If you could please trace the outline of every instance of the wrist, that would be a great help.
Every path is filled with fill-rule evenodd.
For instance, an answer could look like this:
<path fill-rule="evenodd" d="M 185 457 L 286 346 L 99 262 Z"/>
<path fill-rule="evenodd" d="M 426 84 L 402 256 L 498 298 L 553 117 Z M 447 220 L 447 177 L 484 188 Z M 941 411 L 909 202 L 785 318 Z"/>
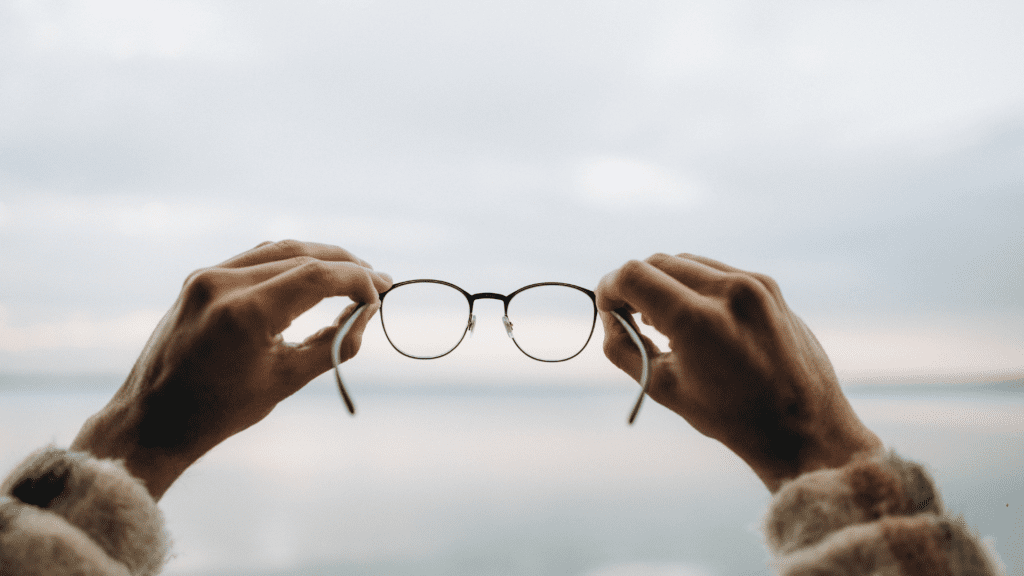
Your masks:
<path fill-rule="evenodd" d="M 171 485 L 195 459 L 154 447 L 147 447 L 141 442 L 137 424 L 138 420 L 127 410 L 112 409 L 108 406 L 88 419 L 84 424 L 70 447 L 72 451 L 85 452 L 96 458 L 120 460 L 128 472 L 143 483 L 154 500 L 159 500 Z"/>
<path fill-rule="evenodd" d="M 847 430 L 841 435 L 818 435 L 800 438 L 792 443 L 793 449 L 781 458 L 764 458 L 752 459 L 744 458 L 773 495 L 786 483 L 804 474 L 820 470 L 841 468 L 856 460 L 869 459 L 883 453 L 885 449 L 884 445 L 876 435 L 865 427 L 861 426 L 859 430 Z"/>

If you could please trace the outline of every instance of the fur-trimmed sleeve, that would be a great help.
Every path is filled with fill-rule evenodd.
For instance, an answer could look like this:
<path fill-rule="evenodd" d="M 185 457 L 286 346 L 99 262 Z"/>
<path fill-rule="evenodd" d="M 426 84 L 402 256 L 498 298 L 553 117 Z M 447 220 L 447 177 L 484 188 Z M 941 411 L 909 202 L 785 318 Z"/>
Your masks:
<path fill-rule="evenodd" d="M 25 575 L 80 574 L 84 576 L 151 575 L 158 573 L 165 563 L 169 546 L 162 516 L 155 502 L 141 483 L 127 472 L 119 462 L 92 458 L 86 454 L 50 447 L 34 454 L 21 463 L 0 486 L 0 576 Z"/>
<path fill-rule="evenodd" d="M 960 517 L 950 517 L 945 514 L 933 481 L 920 465 L 902 459 L 892 452 L 871 459 L 855 461 L 842 468 L 807 473 L 784 485 L 776 495 L 767 515 L 764 529 L 767 542 L 781 576 L 1002 576 L 1003 567 L 994 552 L 973 533 Z"/>

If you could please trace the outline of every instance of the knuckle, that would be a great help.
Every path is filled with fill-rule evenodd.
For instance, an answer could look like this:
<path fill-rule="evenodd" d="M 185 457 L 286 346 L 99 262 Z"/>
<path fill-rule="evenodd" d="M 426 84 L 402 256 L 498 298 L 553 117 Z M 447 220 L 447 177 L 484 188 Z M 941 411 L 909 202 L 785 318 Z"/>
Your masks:
<path fill-rule="evenodd" d="M 199 268 L 190 273 L 186 278 L 183 284 L 186 287 L 194 285 L 198 283 L 205 283 L 209 278 L 212 273 L 212 268 Z"/>
<path fill-rule="evenodd" d="M 766 274 L 758 273 L 753 273 L 754 278 L 764 286 L 772 295 L 777 296 L 781 295 L 781 290 L 776 280 Z"/>
<path fill-rule="evenodd" d="M 727 296 L 729 308 L 736 317 L 742 320 L 750 320 L 762 314 L 766 310 L 769 297 L 768 288 L 751 274 L 743 273 L 730 274 L 728 282 Z"/>
<path fill-rule="evenodd" d="M 260 312 L 258 306 L 249 299 L 241 298 L 233 298 L 220 303 L 211 309 L 210 313 L 212 322 L 220 328 L 233 333 L 254 331 L 260 323 Z"/>
<path fill-rule="evenodd" d="M 355 290 L 363 292 L 365 297 L 371 302 L 375 302 L 379 300 L 377 289 L 374 283 L 373 275 L 370 270 L 360 267 L 356 267 L 357 281 L 358 286 Z"/>
<path fill-rule="evenodd" d="M 598 301 L 598 306 L 603 310 L 607 306 L 621 305 L 623 300 L 630 292 L 634 293 L 643 286 L 644 268 L 648 265 L 637 260 L 631 259 L 613 271 L 602 277 L 595 291 Z"/>
<path fill-rule="evenodd" d="M 274 243 L 275 249 L 281 254 L 287 257 L 293 257 L 305 255 L 306 252 L 304 243 L 293 239 L 285 239 Z"/>
<path fill-rule="evenodd" d="M 620 269 L 619 274 L 619 281 L 621 284 L 634 286 L 640 284 L 646 276 L 646 264 L 636 259 L 631 259 L 624 264 Z"/>
<path fill-rule="evenodd" d="M 756 290 L 760 284 L 752 274 L 735 272 L 727 274 L 725 282 L 730 295 L 739 294 L 748 294 Z"/>
<path fill-rule="evenodd" d="M 309 258 L 300 263 L 301 274 L 310 282 L 314 285 L 320 287 L 326 287 L 335 283 L 335 279 L 330 268 L 327 263 L 313 258 Z"/>
<path fill-rule="evenodd" d="M 668 254 L 659 252 L 652 255 L 647 258 L 646 262 L 654 266 L 659 268 L 672 262 L 674 258 Z"/>
<path fill-rule="evenodd" d="M 727 288 L 726 293 L 730 301 L 745 301 L 758 299 L 758 288 L 764 288 L 752 276 L 744 274 L 731 274 L 726 283 Z"/>
<path fill-rule="evenodd" d="M 210 301 L 214 296 L 220 283 L 220 272 L 214 268 L 201 268 L 191 273 L 186 279 L 183 285 L 183 293 L 186 300 L 192 304 L 201 306 Z"/>

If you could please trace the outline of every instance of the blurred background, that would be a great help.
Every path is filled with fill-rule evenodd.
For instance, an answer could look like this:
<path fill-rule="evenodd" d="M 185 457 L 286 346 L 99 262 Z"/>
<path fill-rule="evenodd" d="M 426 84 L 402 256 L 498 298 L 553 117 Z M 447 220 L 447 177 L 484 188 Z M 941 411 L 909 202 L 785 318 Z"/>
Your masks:
<path fill-rule="evenodd" d="M 53 1 L 0 0 L 0 463 L 9 466 L 42 442 L 68 443 L 79 426 L 116 388 L 188 273 L 270 240 L 295 238 L 343 245 L 398 280 L 439 277 L 473 292 L 508 292 L 532 282 L 563 281 L 590 287 L 627 259 L 690 251 L 771 275 L 823 343 L 858 410 L 894 447 L 930 463 L 952 502 L 997 546 L 1013 573 L 1024 573 L 1024 415 L 1024 226 L 1024 6 L 1018 2 L 595 2 Z M 651 402 L 632 430 L 623 424 L 635 387 L 600 355 L 600 332 L 582 356 L 560 366 L 537 363 L 519 353 L 503 334 L 497 303 L 482 302 L 476 333 L 448 358 L 422 363 L 397 355 L 372 322 L 359 356 L 342 367 L 362 412 L 350 421 L 326 378 L 316 381 L 265 423 L 209 455 L 164 501 L 179 550 L 168 574 L 293 573 L 687 575 L 762 573 L 768 568 L 755 530 L 768 495 L 737 460 Z M 294 323 L 286 335 L 294 341 L 330 322 L 346 302 L 327 301 Z"/>

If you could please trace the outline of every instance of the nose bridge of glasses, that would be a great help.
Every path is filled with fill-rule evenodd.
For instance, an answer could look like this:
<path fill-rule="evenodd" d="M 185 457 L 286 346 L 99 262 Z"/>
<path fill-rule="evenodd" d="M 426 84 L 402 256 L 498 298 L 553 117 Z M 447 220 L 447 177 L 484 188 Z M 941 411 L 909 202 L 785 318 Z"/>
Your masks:
<path fill-rule="evenodd" d="M 469 295 L 470 306 L 472 311 L 474 305 L 477 300 L 497 300 L 502 302 L 503 312 L 507 312 L 508 304 L 510 297 L 502 294 L 487 292 L 480 293 Z M 471 320 L 471 324 L 475 324 L 475 313 Z"/>
<path fill-rule="evenodd" d="M 510 297 L 505 295 L 487 292 L 470 295 L 469 298 L 472 306 L 478 300 L 496 300 L 501 302 L 502 310 L 502 322 L 508 336 L 512 338 L 512 325 L 507 316 L 507 308 Z M 470 317 L 468 330 L 471 335 L 477 323 L 476 307 L 473 307 Z"/>
<path fill-rule="evenodd" d="M 486 292 L 482 293 L 474 294 L 470 296 L 470 301 L 475 302 L 476 300 L 487 299 L 499 300 L 506 304 L 509 298 L 507 296 L 495 293 Z"/>

